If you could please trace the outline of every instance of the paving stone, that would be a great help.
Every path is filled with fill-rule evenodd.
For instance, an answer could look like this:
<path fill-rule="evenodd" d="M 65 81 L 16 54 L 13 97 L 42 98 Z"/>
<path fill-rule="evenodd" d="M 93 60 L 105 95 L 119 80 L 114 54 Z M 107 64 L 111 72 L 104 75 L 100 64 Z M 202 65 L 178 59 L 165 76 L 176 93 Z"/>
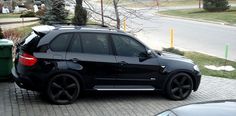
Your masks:
<path fill-rule="evenodd" d="M 236 80 L 231 79 L 219 78 L 214 77 L 204 76 L 201 83 L 199 90 L 197 92 L 193 92 L 186 100 L 180 101 L 175 101 L 169 100 L 159 94 L 151 92 L 94 92 L 85 94 L 79 97 L 79 98 L 74 104 L 68 105 L 54 105 L 49 103 L 41 97 L 39 93 L 22 89 L 13 83 L 8 83 L 6 82 L 0 83 L 0 116 L 112 116 L 150 116 L 167 109 L 187 104 L 199 102 L 210 101 L 215 100 L 236 99 Z"/>

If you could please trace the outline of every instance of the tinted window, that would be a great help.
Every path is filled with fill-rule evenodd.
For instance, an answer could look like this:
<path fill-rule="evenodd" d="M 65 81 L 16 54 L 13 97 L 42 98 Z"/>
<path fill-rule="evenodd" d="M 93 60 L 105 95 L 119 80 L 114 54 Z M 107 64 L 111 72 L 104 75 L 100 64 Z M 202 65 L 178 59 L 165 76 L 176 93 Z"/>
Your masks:
<path fill-rule="evenodd" d="M 71 38 L 72 38 L 73 34 L 71 33 L 65 33 L 67 34 L 62 34 L 58 36 L 54 39 L 50 45 L 50 47 L 52 51 L 56 51 L 61 52 L 62 51 L 66 51 L 66 50 Z"/>
<path fill-rule="evenodd" d="M 121 56 L 136 57 L 140 57 L 144 55 L 145 53 L 146 55 L 146 50 L 144 46 L 132 38 L 127 36 L 119 35 L 112 35 L 113 41 L 116 49 L 117 55 Z"/>
<path fill-rule="evenodd" d="M 26 37 L 25 38 L 23 41 L 22 40 L 20 44 L 22 49 L 25 50 L 30 53 L 34 52 L 37 48 L 36 48 L 40 40 L 43 36 L 44 35 L 40 36 L 35 33 L 36 32 L 32 32 Z"/>
<path fill-rule="evenodd" d="M 83 48 L 83 52 L 85 53 L 100 54 L 109 54 L 109 49 L 108 40 L 109 36 L 106 34 L 89 33 L 88 33 L 81 33 L 80 35 L 82 43 Z"/>
<path fill-rule="evenodd" d="M 81 42 L 79 34 L 75 34 L 75 36 L 73 38 L 71 45 L 70 52 L 82 52 Z"/>

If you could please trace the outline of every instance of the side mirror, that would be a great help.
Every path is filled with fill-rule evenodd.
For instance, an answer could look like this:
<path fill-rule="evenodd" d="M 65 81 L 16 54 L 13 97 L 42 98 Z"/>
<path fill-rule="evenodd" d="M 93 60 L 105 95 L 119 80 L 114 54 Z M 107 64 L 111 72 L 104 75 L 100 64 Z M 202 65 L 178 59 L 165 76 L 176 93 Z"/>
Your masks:
<path fill-rule="evenodd" d="M 148 56 L 152 55 L 152 51 L 151 50 L 147 50 L 147 54 Z"/>
<path fill-rule="evenodd" d="M 139 61 L 142 62 L 150 58 L 152 54 L 152 51 L 151 50 L 147 50 L 147 52 L 146 53 L 142 53 L 139 58 Z"/>

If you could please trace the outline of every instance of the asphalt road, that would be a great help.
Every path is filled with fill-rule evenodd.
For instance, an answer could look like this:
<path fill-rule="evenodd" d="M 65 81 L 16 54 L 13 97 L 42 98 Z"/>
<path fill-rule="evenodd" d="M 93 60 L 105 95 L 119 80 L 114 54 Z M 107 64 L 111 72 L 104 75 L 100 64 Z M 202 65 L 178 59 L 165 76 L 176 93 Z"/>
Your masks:
<path fill-rule="evenodd" d="M 136 16 L 131 15 L 133 11 L 129 10 L 120 8 L 121 16 L 121 21 L 123 21 L 123 15 L 127 15 L 127 23 L 128 31 L 134 31 L 137 38 L 138 38 L 149 46 L 154 49 L 161 49 L 164 47 L 170 47 L 170 29 L 173 28 L 174 30 L 174 47 L 184 50 L 191 51 L 196 51 L 219 57 L 224 58 L 225 49 L 225 45 L 228 44 L 229 46 L 229 54 L 228 59 L 236 61 L 236 27 L 223 25 L 224 24 L 216 24 L 200 22 L 181 19 L 170 18 L 161 16 L 157 13 L 159 9 L 155 8 L 148 8 L 135 11 Z M 110 6 L 105 6 L 104 10 L 104 14 L 109 16 L 114 17 L 114 9 Z M 92 3 L 94 8 L 99 12 L 101 7 L 96 3 Z M 181 7 L 176 7 L 170 8 L 160 8 L 160 10 L 181 9 Z M 191 6 L 187 7 L 182 7 L 187 9 L 190 8 L 195 8 L 195 6 Z M 105 18 L 105 21 L 113 24 L 109 20 Z M 136 31 L 141 29 L 141 31 L 137 32 Z M 100 17 L 99 15 L 94 17 Z"/>
<path fill-rule="evenodd" d="M 174 47 L 182 49 L 192 51 L 196 51 L 209 54 L 215 56 L 219 57 L 224 58 L 224 53 L 225 45 L 228 44 L 229 46 L 229 59 L 231 60 L 235 60 L 236 62 L 236 27 L 222 25 L 220 24 L 214 24 L 199 22 L 180 19 L 176 19 L 164 17 L 162 17 L 159 15 L 154 15 L 148 14 L 144 16 L 150 20 L 135 19 L 129 21 L 137 22 L 141 23 L 143 27 L 143 31 L 139 33 L 138 34 L 138 38 L 140 37 L 149 45 L 153 48 L 168 47 L 170 46 L 170 29 L 173 28 L 174 30 Z M 134 26 L 136 25 L 131 25 Z"/>

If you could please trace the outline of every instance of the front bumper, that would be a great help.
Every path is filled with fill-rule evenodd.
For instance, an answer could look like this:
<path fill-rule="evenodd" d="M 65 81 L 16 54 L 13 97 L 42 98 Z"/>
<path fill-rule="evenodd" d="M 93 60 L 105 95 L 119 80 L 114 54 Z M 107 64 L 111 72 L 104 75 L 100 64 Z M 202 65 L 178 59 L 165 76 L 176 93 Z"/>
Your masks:
<path fill-rule="evenodd" d="M 197 91 L 200 85 L 201 79 L 202 76 L 200 72 L 196 72 L 195 80 L 196 78 L 195 83 L 195 85 L 193 89 L 195 91 Z"/>

